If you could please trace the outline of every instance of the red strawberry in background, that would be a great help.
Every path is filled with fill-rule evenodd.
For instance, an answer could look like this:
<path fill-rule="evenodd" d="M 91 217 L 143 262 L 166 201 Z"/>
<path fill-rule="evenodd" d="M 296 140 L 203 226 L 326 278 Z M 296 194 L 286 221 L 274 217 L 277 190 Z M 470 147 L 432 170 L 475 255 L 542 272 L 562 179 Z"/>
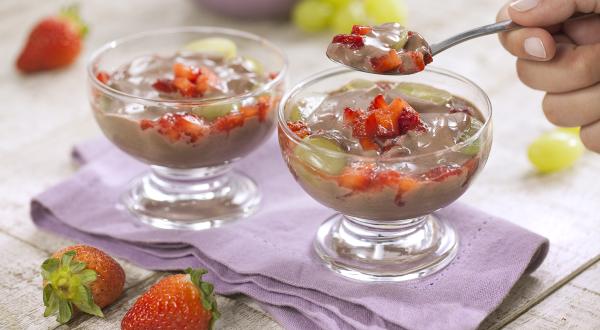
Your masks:
<path fill-rule="evenodd" d="M 31 73 L 46 70 L 50 70 L 67 66 L 75 61 L 81 51 L 83 38 L 87 32 L 87 28 L 78 15 L 78 8 L 75 6 L 64 9 L 56 16 L 45 18 L 36 25 L 30 33 L 26 43 L 17 60 L 16 65 L 18 69 L 24 73 Z"/>
<path fill-rule="evenodd" d="M 208 271 L 201 269 L 194 269 L 188 268 L 185 274 L 178 274 L 165 277 L 153 286 L 139 298 L 122 319 L 121 330 L 138 330 L 160 329 L 167 330 L 174 329 L 203 330 L 212 329 L 215 322 L 220 317 L 213 291 L 213 284 L 202 281 L 202 276 Z"/>
<path fill-rule="evenodd" d="M 43 291 L 43 300 L 46 307 L 44 316 L 49 316 L 58 312 L 57 321 L 61 323 L 67 323 L 77 311 L 79 311 L 98 316 L 103 316 L 101 309 L 116 301 L 123 291 L 125 280 L 125 273 L 119 264 L 112 258 L 102 251 L 93 247 L 84 245 L 76 245 L 59 250 L 42 263 Z"/>

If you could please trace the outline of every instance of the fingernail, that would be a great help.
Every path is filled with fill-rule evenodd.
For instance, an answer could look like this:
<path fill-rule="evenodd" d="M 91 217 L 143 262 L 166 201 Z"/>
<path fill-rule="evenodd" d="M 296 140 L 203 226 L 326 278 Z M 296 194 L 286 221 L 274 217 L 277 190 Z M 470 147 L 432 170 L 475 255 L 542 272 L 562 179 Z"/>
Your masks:
<path fill-rule="evenodd" d="M 546 53 L 543 43 L 541 39 L 536 37 L 531 37 L 524 40 L 524 49 L 526 53 L 530 55 L 535 57 L 544 59 L 547 56 Z"/>
<path fill-rule="evenodd" d="M 520 12 L 522 12 L 530 10 L 538 5 L 539 1 L 540 0 L 518 0 L 511 3 L 510 6 L 511 7 L 516 10 Z"/>

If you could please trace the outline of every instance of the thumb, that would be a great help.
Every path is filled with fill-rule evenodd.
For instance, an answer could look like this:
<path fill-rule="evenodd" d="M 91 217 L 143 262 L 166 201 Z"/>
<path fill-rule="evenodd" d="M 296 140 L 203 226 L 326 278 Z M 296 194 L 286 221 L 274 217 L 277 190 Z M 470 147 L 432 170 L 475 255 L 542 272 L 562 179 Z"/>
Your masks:
<path fill-rule="evenodd" d="M 576 13 L 600 13 L 600 0 L 516 0 L 509 5 L 508 14 L 515 23 L 525 26 L 547 27 L 553 25 L 561 23 Z"/>

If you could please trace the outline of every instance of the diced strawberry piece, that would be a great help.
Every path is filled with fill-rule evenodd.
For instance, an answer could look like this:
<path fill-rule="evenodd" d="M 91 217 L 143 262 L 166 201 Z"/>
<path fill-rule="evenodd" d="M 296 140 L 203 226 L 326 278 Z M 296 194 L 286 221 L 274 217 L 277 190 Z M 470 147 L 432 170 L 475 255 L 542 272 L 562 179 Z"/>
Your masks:
<path fill-rule="evenodd" d="M 370 105 L 369 110 L 378 109 L 382 109 L 387 108 L 388 105 L 387 104 L 383 95 L 382 94 L 378 94 L 373 100 Z"/>
<path fill-rule="evenodd" d="M 423 55 L 423 59 L 426 65 L 427 64 L 431 63 L 433 62 L 433 58 L 431 53 L 429 52 L 425 52 Z"/>
<path fill-rule="evenodd" d="M 370 150 L 379 150 L 380 148 L 378 144 L 376 143 L 374 139 L 370 138 L 360 138 L 359 141 L 363 150 L 367 151 Z"/>
<path fill-rule="evenodd" d="M 415 69 L 416 67 L 417 72 L 424 70 L 425 66 L 424 55 L 420 52 L 414 51 L 411 51 L 407 52 L 407 55 L 410 56 L 411 60 L 413 62 Z"/>
<path fill-rule="evenodd" d="M 205 124 L 203 120 L 194 114 L 182 112 L 183 113 L 168 113 L 154 121 L 148 120 L 144 120 L 140 121 L 140 126 L 143 131 L 152 128 L 156 128 L 158 132 L 168 138 L 172 142 L 183 140 L 189 143 L 194 143 L 201 137 L 209 133 L 209 127 Z"/>
<path fill-rule="evenodd" d="M 311 134 L 310 130 L 306 124 L 302 121 L 298 121 L 294 122 L 287 122 L 287 126 L 300 138 L 302 139 L 307 136 Z"/>
<path fill-rule="evenodd" d="M 156 90 L 163 93 L 172 93 L 177 91 L 177 90 L 173 83 L 173 80 L 169 79 L 158 79 L 153 85 L 152 83 L 152 87 Z"/>
<path fill-rule="evenodd" d="M 107 72 L 103 71 L 99 71 L 97 74 L 96 78 L 101 82 L 105 84 L 107 84 L 110 79 L 110 75 Z"/>
<path fill-rule="evenodd" d="M 396 50 L 392 49 L 387 53 L 389 54 L 378 57 L 371 58 L 370 60 L 373 70 L 376 72 L 382 73 L 391 71 L 396 70 L 402 65 L 402 61 Z"/>
<path fill-rule="evenodd" d="M 372 27 L 368 26 L 355 25 L 352 27 L 352 31 L 351 34 L 358 35 L 365 35 L 371 32 L 372 31 Z"/>
<path fill-rule="evenodd" d="M 266 120 L 268 116 L 268 114 L 271 109 L 271 101 L 269 96 L 260 96 L 258 100 L 258 109 L 259 121 L 262 122 Z"/>
<path fill-rule="evenodd" d="M 377 131 L 376 136 L 381 137 L 387 138 L 391 138 L 395 137 L 399 135 L 399 124 L 397 118 L 397 116 L 393 116 L 387 108 L 380 108 L 372 111 L 372 113 L 375 117 L 377 121 Z"/>
<path fill-rule="evenodd" d="M 359 118 L 360 114 L 361 113 L 348 107 L 344 109 L 343 118 L 345 124 L 351 125 Z"/>
<path fill-rule="evenodd" d="M 274 79 L 279 75 L 279 72 L 270 72 L 268 75 L 269 79 L 273 80 Z"/>
<path fill-rule="evenodd" d="M 195 80 L 196 85 L 196 89 L 198 93 L 202 95 L 208 92 L 216 86 L 218 82 L 218 78 L 216 74 L 212 70 L 204 66 L 200 68 L 200 72 L 199 76 Z"/>
<path fill-rule="evenodd" d="M 241 107 L 239 111 L 242 116 L 246 119 L 248 119 L 255 116 L 258 116 L 259 110 L 259 109 L 258 105 L 248 105 L 250 106 L 245 106 Z"/>
<path fill-rule="evenodd" d="M 176 78 L 185 78 L 189 80 L 190 82 L 194 82 L 200 74 L 200 70 L 197 68 L 191 67 L 186 65 L 182 63 L 176 62 L 173 66 L 173 71 Z"/>
<path fill-rule="evenodd" d="M 449 166 L 439 166 L 434 168 L 423 174 L 423 178 L 426 180 L 439 182 L 443 181 L 452 176 L 456 176 L 462 174 L 463 170 L 459 167 Z"/>
<path fill-rule="evenodd" d="M 353 133 L 352 133 L 354 137 L 375 137 L 377 133 L 378 126 L 376 116 L 371 113 L 369 114 L 362 114 L 358 119 L 353 122 L 352 127 Z"/>
<path fill-rule="evenodd" d="M 352 49 L 359 49 L 363 47 L 364 45 L 364 40 L 362 36 L 358 35 L 339 34 L 333 37 L 332 43 L 339 43 L 347 45 Z"/>
<path fill-rule="evenodd" d="M 145 119 L 140 121 L 140 126 L 142 130 L 147 130 L 145 129 L 153 128 L 154 126 L 154 122 L 150 120 Z"/>
<path fill-rule="evenodd" d="M 363 166 L 359 167 L 346 167 L 343 171 L 338 178 L 338 184 L 342 187 L 355 191 L 363 191 L 368 189 L 373 179 L 373 171 L 371 166 Z"/>
<path fill-rule="evenodd" d="M 197 90 L 196 91 L 196 86 L 186 78 L 180 77 L 178 77 L 173 80 L 173 84 L 182 96 L 187 97 L 195 97 L 199 94 Z"/>
<path fill-rule="evenodd" d="M 406 107 L 400 114 L 398 119 L 399 133 L 401 135 L 406 134 L 409 130 L 421 131 L 425 130 L 425 126 L 420 119 L 419 113 L 415 111 L 412 107 Z"/>
<path fill-rule="evenodd" d="M 228 132 L 237 127 L 243 126 L 244 122 L 244 118 L 242 114 L 230 114 L 230 115 L 219 117 L 213 124 L 213 130 L 220 132 Z"/>

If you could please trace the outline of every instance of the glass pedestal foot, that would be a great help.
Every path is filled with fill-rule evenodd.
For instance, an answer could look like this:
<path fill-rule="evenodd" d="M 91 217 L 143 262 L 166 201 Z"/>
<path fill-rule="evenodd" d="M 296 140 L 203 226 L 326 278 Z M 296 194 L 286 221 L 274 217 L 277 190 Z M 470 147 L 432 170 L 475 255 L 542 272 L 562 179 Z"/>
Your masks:
<path fill-rule="evenodd" d="M 370 282 L 393 281 L 403 281 L 419 278 L 435 273 L 449 264 L 455 258 L 458 248 L 458 237 L 452 227 L 447 223 L 432 215 L 407 220 L 391 221 L 372 221 L 337 214 L 327 219 L 319 228 L 313 244 L 317 253 L 327 266 L 334 271 L 349 278 Z"/>
<path fill-rule="evenodd" d="M 174 169 L 156 166 L 151 166 L 151 171 L 135 181 L 129 191 L 123 195 L 121 201 L 127 209 L 143 222 L 156 227 L 166 229 L 180 229 L 201 230 L 221 226 L 229 222 L 250 216 L 256 211 L 260 203 L 261 195 L 255 182 L 245 175 L 231 171 L 231 165 L 194 169 Z"/>

